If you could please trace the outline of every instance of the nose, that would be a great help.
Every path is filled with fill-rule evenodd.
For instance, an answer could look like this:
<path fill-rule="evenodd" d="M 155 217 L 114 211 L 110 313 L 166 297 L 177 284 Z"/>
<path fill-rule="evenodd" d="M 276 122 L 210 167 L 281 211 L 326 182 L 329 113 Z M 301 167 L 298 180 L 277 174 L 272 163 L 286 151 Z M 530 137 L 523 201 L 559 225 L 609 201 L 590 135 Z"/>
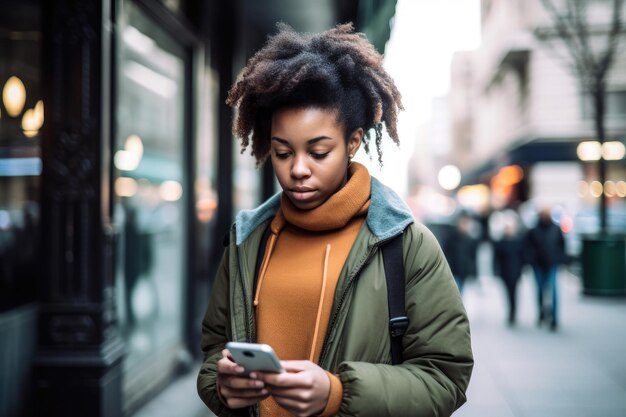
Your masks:
<path fill-rule="evenodd" d="M 307 162 L 307 157 L 304 155 L 296 155 L 293 160 L 291 171 L 291 176 L 294 178 L 306 178 L 310 176 L 311 172 Z"/>

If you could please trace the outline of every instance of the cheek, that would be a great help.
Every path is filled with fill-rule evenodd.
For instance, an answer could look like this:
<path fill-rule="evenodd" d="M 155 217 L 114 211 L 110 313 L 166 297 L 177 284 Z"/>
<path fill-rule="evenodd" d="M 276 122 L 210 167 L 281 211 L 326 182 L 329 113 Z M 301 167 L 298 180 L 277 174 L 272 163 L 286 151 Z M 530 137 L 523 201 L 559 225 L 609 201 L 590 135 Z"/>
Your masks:
<path fill-rule="evenodd" d="M 272 167 L 274 171 L 274 175 L 275 175 L 280 185 L 283 186 L 285 182 L 285 181 L 289 175 L 288 168 L 285 167 L 285 164 L 280 164 L 273 156 L 271 159 Z"/>
<path fill-rule="evenodd" d="M 348 171 L 347 167 L 347 163 L 342 159 L 337 161 L 334 161 L 333 165 L 325 170 L 323 174 L 323 181 L 327 184 L 329 188 L 335 188 L 343 183 Z"/>

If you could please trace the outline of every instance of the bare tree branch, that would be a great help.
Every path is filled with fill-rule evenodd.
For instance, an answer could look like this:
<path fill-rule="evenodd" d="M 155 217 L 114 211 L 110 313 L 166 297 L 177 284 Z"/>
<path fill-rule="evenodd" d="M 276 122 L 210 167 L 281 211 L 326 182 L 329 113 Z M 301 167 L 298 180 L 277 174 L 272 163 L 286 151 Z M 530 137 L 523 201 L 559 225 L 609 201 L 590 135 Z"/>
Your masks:
<path fill-rule="evenodd" d="M 581 77 L 583 69 L 578 66 L 578 61 L 572 58 L 571 54 L 565 54 L 557 47 L 556 43 L 545 39 L 541 39 L 544 45 L 550 49 L 552 53 L 566 68 L 569 71 L 576 77 Z"/>
<path fill-rule="evenodd" d="M 594 57 L 592 37 L 595 37 L 595 33 L 591 34 L 589 22 L 587 18 L 586 8 L 583 0 L 565 0 L 566 7 L 564 12 L 559 12 L 551 0 L 541 0 L 544 6 L 551 16 L 558 35 L 569 51 L 578 74 L 578 78 L 584 93 L 588 93 L 593 102 L 595 131 L 599 142 L 604 143 L 606 132 L 605 126 L 607 75 L 613 63 L 615 54 L 618 49 L 623 27 L 622 12 L 625 0 L 613 0 L 612 7 L 612 16 L 608 32 L 606 49 Z M 607 207 L 606 196 L 604 192 L 600 197 L 600 230 L 603 235 L 607 231 Z M 600 158 L 598 162 L 598 175 L 600 183 L 604 183 L 606 176 L 606 164 L 604 159 Z"/>
<path fill-rule="evenodd" d="M 552 0 L 541 0 L 545 8 L 548 12 L 553 22 L 559 38 L 567 48 L 572 62 L 565 60 L 567 67 L 578 75 L 583 85 L 590 87 L 597 83 L 598 79 L 603 79 L 611 66 L 617 50 L 624 25 L 622 18 L 622 12 L 625 0 L 613 0 L 611 25 L 608 33 L 606 49 L 595 57 L 589 40 L 590 36 L 589 23 L 587 19 L 586 0 L 565 0 L 565 7 L 562 12 L 557 8 Z M 538 36 L 546 44 L 563 60 L 556 48 L 549 40 Z"/>
<path fill-rule="evenodd" d="M 613 4 L 611 28 L 608 37 L 607 48 L 604 53 L 600 58 L 598 67 L 596 69 L 596 77 L 604 78 L 608 70 L 611 66 L 613 59 L 619 43 L 619 38 L 621 35 L 623 25 L 622 18 L 622 11 L 624 3 L 624 0 L 614 0 Z"/>
<path fill-rule="evenodd" d="M 543 5 L 549 13 L 553 21 L 556 30 L 559 36 L 567 46 L 570 53 L 578 68 L 580 62 L 585 63 L 584 54 L 584 49 L 576 35 L 576 29 L 572 24 L 571 20 L 561 14 L 557 9 L 552 0 L 542 0 Z"/>
<path fill-rule="evenodd" d="M 545 45 L 549 47 L 557 58 L 562 61 L 567 69 L 584 83 L 588 82 L 589 76 L 592 72 L 593 58 L 589 59 L 588 54 L 584 46 L 586 42 L 581 42 L 576 35 L 578 28 L 573 22 L 575 14 L 571 4 L 567 2 L 568 16 L 563 16 L 557 9 L 551 0 L 542 0 L 542 2 L 549 13 L 558 37 L 567 49 L 569 57 L 563 55 L 560 50 L 556 47 L 556 42 L 551 40 L 548 36 L 544 36 L 540 33 L 536 33 L 537 37 L 544 42 Z M 575 12 L 580 14 L 580 21 L 579 25 L 586 28 L 583 17 L 583 14 L 580 9 Z"/>
<path fill-rule="evenodd" d="M 572 17 L 576 31 L 582 47 L 582 58 L 585 63 L 585 68 L 592 69 L 596 67 L 596 61 L 589 43 L 589 31 L 588 29 L 589 23 L 586 17 L 587 16 L 586 9 L 586 0 L 568 0 L 568 7 L 572 12 Z"/>

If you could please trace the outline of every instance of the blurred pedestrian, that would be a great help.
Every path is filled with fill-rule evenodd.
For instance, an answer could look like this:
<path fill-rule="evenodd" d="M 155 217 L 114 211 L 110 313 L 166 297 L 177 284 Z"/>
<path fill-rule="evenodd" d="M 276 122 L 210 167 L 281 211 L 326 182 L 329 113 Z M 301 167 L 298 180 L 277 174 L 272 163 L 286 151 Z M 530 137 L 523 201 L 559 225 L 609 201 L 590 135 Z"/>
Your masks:
<path fill-rule="evenodd" d="M 503 221 L 502 235 L 499 240 L 494 241 L 494 256 L 497 260 L 498 269 L 498 273 L 503 282 L 506 293 L 508 309 L 507 321 L 509 325 L 514 325 L 516 321 L 517 297 L 517 287 L 521 276 L 525 258 L 524 247 L 524 236 L 521 232 L 521 227 L 520 222 L 514 212 L 509 212 Z"/>
<path fill-rule="evenodd" d="M 473 233 L 473 219 L 466 214 L 461 214 L 456 220 L 455 225 L 450 234 L 446 238 L 443 245 L 443 250 L 459 290 L 462 294 L 467 279 L 477 273 L 476 260 L 476 256 L 477 246 L 479 241 L 477 236 Z"/>
<path fill-rule="evenodd" d="M 398 195 L 371 176 L 365 166 L 351 161 L 362 142 L 368 155 L 374 148 L 382 164 L 381 139 L 383 126 L 397 144 L 396 116 L 401 107 L 400 94 L 383 66 L 382 57 L 364 37 L 355 33 L 348 23 L 318 34 L 298 34 L 285 25 L 253 56 L 230 91 L 227 102 L 238 110 L 233 127 L 244 148 L 249 144 L 259 166 L 269 157 L 282 191 L 254 210 L 239 212 L 220 263 L 203 323 L 201 346 L 205 356 L 198 378 L 198 394 L 216 415 L 305 416 L 356 415 L 389 416 L 426 415 L 449 416 L 463 403 L 473 364 L 468 319 L 444 257 L 433 235 L 414 220 L 410 210 Z M 400 348 L 403 361 L 392 367 L 392 348 L 385 271 L 381 247 L 400 236 L 401 250 L 398 260 L 403 263 L 406 275 L 400 278 L 408 322 Z M 231 358 L 225 345 L 228 341 L 265 343 L 275 348 L 285 373 L 254 372 L 248 375 Z"/>
<path fill-rule="evenodd" d="M 548 321 L 551 330 L 556 330 L 558 326 L 558 295 L 557 274 L 559 265 L 565 261 L 565 247 L 564 238 L 559 226 L 552 221 L 549 207 L 543 207 L 539 212 L 539 218 L 536 226 L 528 232 L 527 239 L 528 259 L 534 270 L 537 286 L 538 325 Z M 545 296 L 549 293 L 550 297 Z"/>

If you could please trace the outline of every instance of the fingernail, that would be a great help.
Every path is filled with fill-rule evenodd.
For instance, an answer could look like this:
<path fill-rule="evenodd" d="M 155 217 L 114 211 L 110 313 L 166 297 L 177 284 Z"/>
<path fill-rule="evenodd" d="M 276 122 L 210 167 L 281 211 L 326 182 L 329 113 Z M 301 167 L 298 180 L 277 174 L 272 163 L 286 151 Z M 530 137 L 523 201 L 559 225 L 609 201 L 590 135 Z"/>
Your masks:
<path fill-rule="evenodd" d="M 261 381 L 255 381 L 254 386 L 255 384 L 255 386 L 260 388 L 264 386 L 264 383 Z"/>
<path fill-rule="evenodd" d="M 257 374 L 256 372 L 251 372 L 249 375 L 250 378 L 255 379 L 256 379 L 258 375 Z"/>

